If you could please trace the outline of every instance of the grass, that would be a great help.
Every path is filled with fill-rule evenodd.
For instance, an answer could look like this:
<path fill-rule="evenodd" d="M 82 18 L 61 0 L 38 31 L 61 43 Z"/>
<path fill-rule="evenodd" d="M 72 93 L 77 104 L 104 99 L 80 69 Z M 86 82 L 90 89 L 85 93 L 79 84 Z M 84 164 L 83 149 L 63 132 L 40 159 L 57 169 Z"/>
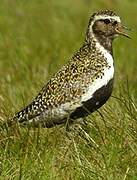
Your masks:
<path fill-rule="evenodd" d="M 127 0 L 123 1 L 117 0 L 100 0 L 95 1 L 85 0 L 74 1 L 70 0 L 51 1 L 43 0 L 33 0 L 28 1 L 24 0 L 5 0 L 1 2 L 0 11 L 0 105 L 0 120 L 1 124 L 9 117 L 10 117 L 22 107 L 29 103 L 53 73 L 57 71 L 80 46 L 84 38 L 84 32 L 85 32 L 90 14 L 99 9 L 112 9 L 117 11 L 126 25 L 134 29 L 132 33 L 132 40 L 120 37 L 114 44 L 114 52 L 116 69 L 114 90 L 112 96 L 106 104 L 98 111 L 87 118 L 88 125 L 83 125 L 81 130 L 75 129 L 67 135 L 64 127 L 57 127 L 50 129 L 38 129 L 17 127 L 6 129 L 1 126 L 0 133 L 0 179 L 15 179 L 27 180 L 31 179 L 50 180 L 88 180 L 92 179 L 99 180 L 136 180 L 137 178 L 137 85 L 137 68 L 136 64 L 137 56 L 136 50 L 137 46 L 136 26 L 137 22 L 137 2 L 134 0 L 131 1 Z"/>

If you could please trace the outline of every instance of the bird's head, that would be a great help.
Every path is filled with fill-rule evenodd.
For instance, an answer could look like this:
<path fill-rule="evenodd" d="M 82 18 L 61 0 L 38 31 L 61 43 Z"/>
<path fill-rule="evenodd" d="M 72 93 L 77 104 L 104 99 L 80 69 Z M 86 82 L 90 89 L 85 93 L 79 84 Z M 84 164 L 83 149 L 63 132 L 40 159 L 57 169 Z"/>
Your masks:
<path fill-rule="evenodd" d="M 108 10 L 103 10 L 93 14 L 90 19 L 88 29 L 87 36 L 88 34 L 89 38 L 94 36 L 98 38 L 102 38 L 101 37 L 108 39 L 107 38 L 112 40 L 119 35 L 122 35 L 126 37 L 130 38 L 125 32 L 126 27 L 122 25 L 120 17 L 112 11 Z"/>

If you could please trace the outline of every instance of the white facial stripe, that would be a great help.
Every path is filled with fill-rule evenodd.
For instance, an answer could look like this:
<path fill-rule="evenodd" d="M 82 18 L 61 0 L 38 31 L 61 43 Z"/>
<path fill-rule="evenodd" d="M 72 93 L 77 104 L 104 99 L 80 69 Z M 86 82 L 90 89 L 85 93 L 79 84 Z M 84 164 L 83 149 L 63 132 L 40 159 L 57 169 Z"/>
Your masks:
<path fill-rule="evenodd" d="M 112 19 L 118 22 L 119 24 L 121 21 L 119 17 L 120 16 L 114 16 L 102 15 L 98 15 L 97 17 L 96 15 L 90 26 L 91 28 L 92 26 L 93 25 L 95 21 L 100 20 L 101 20 L 104 19 L 102 20 L 107 19 Z"/>
<path fill-rule="evenodd" d="M 97 17 L 96 15 L 93 22 L 98 21 L 96 20 L 104 19 L 102 20 L 107 19 L 113 19 L 118 22 L 121 22 L 120 18 L 118 17 L 120 16 L 111 16 L 105 15 L 101 16 L 103 15 L 98 15 Z"/>

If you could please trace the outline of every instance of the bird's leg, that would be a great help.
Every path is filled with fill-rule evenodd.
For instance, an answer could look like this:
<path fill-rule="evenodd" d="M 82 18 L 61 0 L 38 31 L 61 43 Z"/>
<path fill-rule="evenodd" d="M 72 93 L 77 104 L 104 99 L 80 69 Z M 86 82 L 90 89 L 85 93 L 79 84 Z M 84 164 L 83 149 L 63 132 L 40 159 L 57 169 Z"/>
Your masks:
<path fill-rule="evenodd" d="M 88 126 L 86 125 L 88 125 L 88 121 L 86 117 L 84 117 L 83 120 L 84 125 Z"/>
<path fill-rule="evenodd" d="M 71 118 L 70 120 L 70 115 L 69 113 L 65 124 L 66 133 L 67 132 L 71 131 L 70 130 L 70 125 L 72 122 Z"/>
<path fill-rule="evenodd" d="M 71 127 L 70 129 L 69 127 L 69 131 L 66 131 L 66 135 L 69 139 L 70 140 L 74 138 L 79 136 L 80 137 L 86 141 L 87 143 L 93 145 L 91 146 L 96 145 L 94 146 L 98 147 L 98 145 L 92 137 L 82 128 L 80 123 L 74 123 Z"/>

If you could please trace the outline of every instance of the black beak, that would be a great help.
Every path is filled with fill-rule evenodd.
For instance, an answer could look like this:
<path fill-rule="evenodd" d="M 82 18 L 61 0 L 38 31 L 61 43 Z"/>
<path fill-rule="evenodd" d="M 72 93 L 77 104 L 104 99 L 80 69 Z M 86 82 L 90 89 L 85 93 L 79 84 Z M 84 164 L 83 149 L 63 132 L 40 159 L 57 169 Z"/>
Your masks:
<path fill-rule="evenodd" d="M 123 31 L 126 30 L 131 31 L 131 29 L 126 27 L 127 26 L 124 26 L 119 23 L 115 30 L 117 34 L 122 35 L 130 39 L 132 38 L 125 32 Z"/>

